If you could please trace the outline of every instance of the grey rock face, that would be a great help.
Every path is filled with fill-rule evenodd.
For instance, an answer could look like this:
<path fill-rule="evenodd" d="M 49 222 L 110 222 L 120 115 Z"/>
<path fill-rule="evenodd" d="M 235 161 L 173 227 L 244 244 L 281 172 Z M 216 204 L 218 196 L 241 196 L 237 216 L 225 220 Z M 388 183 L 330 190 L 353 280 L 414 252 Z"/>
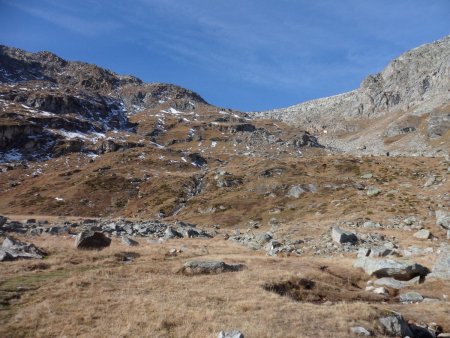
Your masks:
<path fill-rule="evenodd" d="M 228 264 L 222 261 L 190 261 L 186 262 L 181 270 L 182 273 L 189 275 L 204 274 L 208 274 L 226 272 L 233 272 L 242 270 L 245 266 L 242 264 Z"/>
<path fill-rule="evenodd" d="M 109 246 L 111 243 L 111 239 L 107 237 L 101 232 L 96 232 L 88 230 L 84 230 L 78 234 L 75 240 L 75 247 L 79 249 L 102 249 Z"/>
<path fill-rule="evenodd" d="M 333 227 L 332 230 L 331 235 L 334 242 L 341 244 L 348 243 L 353 244 L 357 242 L 358 240 L 357 236 L 353 233 L 351 232 L 347 232 L 338 227 Z"/>
<path fill-rule="evenodd" d="M 33 244 L 21 242 L 7 236 L 4 240 L 0 249 L 0 261 L 16 260 L 22 258 L 28 258 L 42 259 L 46 254 L 44 251 L 38 248 Z"/>
<path fill-rule="evenodd" d="M 231 331 L 222 331 L 218 334 L 217 338 L 244 338 L 244 334 L 239 331 L 235 330 Z"/>
<path fill-rule="evenodd" d="M 367 274 L 375 276 L 379 278 L 384 277 L 392 277 L 398 280 L 408 281 L 417 276 L 425 276 L 429 273 L 429 269 L 419 264 L 415 263 L 406 263 L 400 262 L 390 259 L 376 259 L 368 257 L 358 257 L 353 266 L 358 268 L 362 268 Z"/>

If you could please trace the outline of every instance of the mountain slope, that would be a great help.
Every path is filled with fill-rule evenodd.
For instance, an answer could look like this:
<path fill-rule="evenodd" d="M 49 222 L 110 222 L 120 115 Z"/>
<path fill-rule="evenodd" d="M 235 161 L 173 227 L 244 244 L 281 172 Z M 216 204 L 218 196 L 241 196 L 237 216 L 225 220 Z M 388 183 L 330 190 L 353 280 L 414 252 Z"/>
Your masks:
<path fill-rule="evenodd" d="M 389 151 L 393 154 L 448 154 L 450 137 L 449 133 L 450 125 L 450 35 L 441 40 L 418 47 L 403 54 L 393 61 L 380 73 L 366 77 L 358 89 L 339 95 L 310 101 L 289 107 L 262 112 L 251 113 L 252 116 L 259 118 L 263 117 L 277 119 L 305 127 L 317 135 L 322 143 L 344 151 L 355 151 L 362 150 L 366 153 L 384 153 Z"/>

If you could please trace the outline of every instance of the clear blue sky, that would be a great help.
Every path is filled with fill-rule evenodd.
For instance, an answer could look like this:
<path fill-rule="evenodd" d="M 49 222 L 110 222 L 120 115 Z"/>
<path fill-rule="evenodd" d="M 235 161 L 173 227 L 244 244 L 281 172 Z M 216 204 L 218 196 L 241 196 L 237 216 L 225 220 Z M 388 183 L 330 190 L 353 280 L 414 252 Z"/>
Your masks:
<path fill-rule="evenodd" d="M 164 82 L 177 84 L 196 91 L 212 104 L 248 111 L 283 107 L 311 99 L 340 93 L 356 88 L 366 75 L 380 71 L 393 58 L 407 50 L 450 34 L 450 0 L 137 0 L 133 1 L 53 0 L 0 0 L 0 43 L 32 51 L 49 50 L 66 59 L 90 62 L 123 74 L 132 74 L 148 82 Z"/>

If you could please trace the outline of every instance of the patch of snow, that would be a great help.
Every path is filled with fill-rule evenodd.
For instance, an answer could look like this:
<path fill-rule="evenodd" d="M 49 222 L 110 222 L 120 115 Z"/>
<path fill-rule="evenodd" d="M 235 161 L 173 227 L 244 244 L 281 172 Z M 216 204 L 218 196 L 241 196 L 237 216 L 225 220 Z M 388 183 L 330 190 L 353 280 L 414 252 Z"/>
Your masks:
<path fill-rule="evenodd" d="M 187 160 L 183 157 L 181 157 L 181 159 L 183 162 L 187 162 Z"/>
<path fill-rule="evenodd" d="M 211 144 L 211 148 L 215 148 L 217 144 L 217 142 L 213 141 Z"/>
<path fill-rule="evenodd" d="M 60 197 L 55 197 L 55 200 L 60 201 L 64 201 L 64 199 Z"/>

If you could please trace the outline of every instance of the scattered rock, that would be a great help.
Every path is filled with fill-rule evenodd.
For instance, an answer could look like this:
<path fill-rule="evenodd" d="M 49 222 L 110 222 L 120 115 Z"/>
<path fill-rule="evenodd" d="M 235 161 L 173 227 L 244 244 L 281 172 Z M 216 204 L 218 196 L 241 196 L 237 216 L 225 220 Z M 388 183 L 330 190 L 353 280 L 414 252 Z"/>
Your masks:
<path fill-rule="evenodd" d="M 235 330 L 231 331 L 229 331 L 227 332 L 223 331 L 219 332 L 218 337 L 219 338 L 244 338 L 244 334 L 239 331 Z"/>
<path fill-rule="evenodd" d="M 18 259 L 23 258 L 29 258 L 42 259 L 46 254 L 44 251 L 38 248 L 34 245 L 30 243 L 21 242 L 14 239 L 10 237 L 5 237 L 5 238 L 0 249 L 0 261 L 9 261 Z"/>
<path fill-rule="evenodd" d="M 354 244 L 358 241 L 358 237 L 353 233 L 351 232 L 347 232 L 338 227 L 333 227 L 331 233 L 332 238 L 334 242 L 341 244 L 347 243 Z"/>
<path fill-rule="evenodd" d="M 368 187 L 367 194 L 367 196 L 376 196 L 380 194 L 381 192 L 381 190 L 375 187 L 371 186 L 372 187 Z"/>
<path fill-rule="evenodd" d="M 352 333 L 361 336 L 370 336 L 372 335 L 370 331 L 361 326 L 357 326 L 355 327 L 351 327 L 350 330 Z"/>
<path fill-rule="evenodd" d="M 75 247 L 79 249 L 102 249 L 109 246 L 112 240 L 106 236 L 102 233 L 89 230 L 84 230 L 77 235 L 75 241 Z"/>
<path fill-rule="evenodd" d="M 374 222 L 369 220 L 369 221 L 364 222 L 362 226 L 364 228 L 369 228 L 374 229 L 381 228 L 381 224 L 379 223 Z"/>
<path fill-rule="evenodd" d="M 445 229 L 450 230 L 450 212 L 442 210 L 438 210 L 435 212 L 436 218 L 436 224 L 444 228 Z"/>
<path fill-rule="evenodd" d="M 287 196 L 290 197 L 295 198 L 299 198 L 302 194 L 306 192 L 300 185 L 293 185 L 289 190 Z"/>
<path fill-rule="evenodd" d="M 387 295 L 389 294 L 387 290 L 383 287 L 377 287 L 379 288 L 374 288 L 373 290 L 373 294 L 374 293 L 382 295 Z"/>
<path fill-rule="evenodd" d="M 413 236 L 418 239 L 429 239 L 431 236 L 431 232 L 429 230 L 423 229 L 418 231 L 413 235 Z"/>
<path fill-rule="evenodd" d="M 362 175 L 361 178 L 364 179 L 370 179 L 374 176 L 373 175 L 372 173 L 366 173 Z"/>
<path fill-rule="evenodd" d="M 428 277 L 437 279 L 450 280 L 450 245 L 445 244 L 441 246 L 439 255 L 438 255 L 432 268 L 432 272 L 430 273 Z"/>
<path fill-rule="evenodd" d="M 422 295 L 417 292 L 408 292 L 400 294 L 399 298 L 400 302 L 405 303 L 413 303 L 422 302 L 424 298 L 423 297 Z"/>
<path fill-rule="evenodd" d="M 245 266 L 242 264 L 228 264 L 222 261 L 190 261 L 185 263 L 180 272 L 188 275 L 209 274 L 227 272 L 233 272 L 242 270 Z"/>
<path fill-rule="evenodd" d="M 128 246 L 137 246 L 139 243 L 136 241 L 126 236 L 122 236 L 122 243 Z"/>

